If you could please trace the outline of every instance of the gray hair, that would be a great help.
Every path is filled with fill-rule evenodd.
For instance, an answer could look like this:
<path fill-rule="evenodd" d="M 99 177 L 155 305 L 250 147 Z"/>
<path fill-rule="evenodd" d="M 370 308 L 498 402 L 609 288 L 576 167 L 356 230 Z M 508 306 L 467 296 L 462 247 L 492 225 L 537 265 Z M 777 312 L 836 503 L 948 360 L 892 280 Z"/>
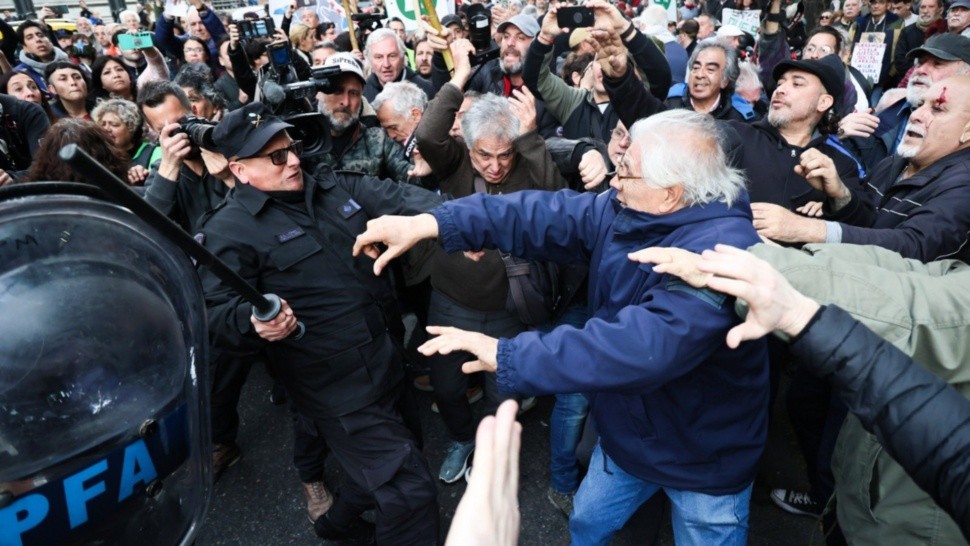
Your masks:
<path fill-rule="evenodd" d="M 632 141 L 640 147 L 640 159 L 644 182 L 651 187 L 661 189 L 682 184 L 684 189 L 683 200 L 687 206 L 701 206 L 720 200 L 729 206 L 740 196 L 745 187 L 745 178 L 741 170 L 730 167 L 727 162 L 727 156 L 722 145 L 723 135 L 713 117 L 687 109 L 673 109 L 649 117 L 636 122 L 630 130 Z"/>
<path fill-rule="evenodd" d="M 763 89 L 763 85 L 758 74 L 757 70 L 751 62 L 742 62 L 740 65 L 740 72 L 735 84 L 735 87 L 737 91 L 748 89 L 755 90 L 759 90 Z"/>
<path fill-rule="evenodd" d="M 412 108 L 417 108 L 423 112 L 427 104 L 428 100 L 426 93 L 414 83 L 407 81 L 389 82 L 370 104 L 375 112 L 380 110 L 385 101 L 397 116 L 408 116 Z"/>
<path fill-rule="evenodd" d="M 717 38 L 710 38 L 702 41 L 697 44 L 688 62 L 688 71 L 692 70 L 693 65 L 700 53 L 708 49 L 717 48 L 723 50 L 726 60 L 726 64 L 724 72 L 724 80 L 727 80 L 727 89 L 733 89 L 736 82 L 739 76 L 740 71 L 737 52 L 734 47 L 722 40 Z"/>
<path fill-rule="evenodd" d="M 372 32 L 367 39 L 364 52 L 365 59 L 369 61 L 372 49 L 376 44 L 388 39 L 393 39 L 397 45 L 400 55 L 406 60 L 407 51 L 404 43 L 393 29 L 386 28 L 381 28 Z"/>
<path fill-rule="evenodd" d="M 466 143 L 470 150 L 479 139 L 487 136 L 513 140 L 518 136 L 520 124 L 518 118 L 514 115 L 506 98 L 489 92 L 479 97 L 462 117 L 461 126 Z"/>
<path fill-rule="evenodd" d="M 134 17 L 135 19 L 140 21 L 138 14 L 133 10 L 129 10 L 127 9 L 120 12 L 119 11 L 118 18 L 119 21 L 124 21 L 125 17 L 128 16 Z"/>
<path fill-rule="evenodd" d="M 102 117 L 106 114 L 115 114 L 124 124 L 132 136 L 140 135 L 143 122 L 141 114 L 137 105 L 133 102 L 122 99 L 111 99 L 100 102 L 92 111 L 91 116 L 92 120 L 100 124 Z"/>

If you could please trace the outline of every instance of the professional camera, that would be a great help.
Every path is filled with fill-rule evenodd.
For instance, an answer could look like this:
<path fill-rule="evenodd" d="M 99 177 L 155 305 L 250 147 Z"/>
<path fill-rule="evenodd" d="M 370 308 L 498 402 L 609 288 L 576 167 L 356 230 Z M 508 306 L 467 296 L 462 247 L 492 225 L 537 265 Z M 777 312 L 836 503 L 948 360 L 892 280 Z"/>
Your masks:
<path fill-rule="evenodd" d="M 303 99 L 312 100 L 318 91 L 329 95 L 335 91 L 334 84 L 334 79 L 341 74 L 339 66 L 317 66 L 311 68 L 311 81 L 291 83 L 283 86 L 287 100 L 298 100 Z"/>
<path fill-rule="evenodd" d="M 318 92 L 329 94 L 335 92 L 334 79 L 341 74 L 339 66 L 312 66 L 310 81 L 297 81 L 290 83 L 282 83 L 269 79 L 263 82 L 262 89 L 263 102 L 285 121 L 294 126 L 290 131 L 291 137 L 297 140 L 302 140 L 305 149 L 300 158 L 312 157 L 329 151 L 331 145 L 330 128 L 327 118 L 314 107 L 314 101 Z"/>
<path fill-rule="evenodd" d="M 489 11 L 481 4 L 471 4 L 467 10 L 468 23 L 469 29 L 469 40 L 475 48 L 476 52 L 469 55 L 472 66 L 482 65 L 492 59 L 498 58 L 501 49 L 492 46 L 491 27 L 491 19 Z"/>
<path fill-rule="evenodd" d="M 188 136 L 192 149 L 190 157 L 198 157 L 199 149 L 203 148 L 211 150 L 216 148 L 212 135 L 216 123 L 193 115 L 189 115 L 178 119 L 179 127 L 172 132 L 171 136 L 180 133 L 184 133 Z"/>

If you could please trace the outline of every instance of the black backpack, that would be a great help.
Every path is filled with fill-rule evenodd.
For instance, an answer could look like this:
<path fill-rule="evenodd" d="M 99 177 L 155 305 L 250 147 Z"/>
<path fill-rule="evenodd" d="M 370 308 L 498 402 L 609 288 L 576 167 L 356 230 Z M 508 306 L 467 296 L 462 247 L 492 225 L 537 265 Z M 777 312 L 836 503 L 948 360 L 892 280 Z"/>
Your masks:
<path fill-rule="evenodd" d="M 531 261 L 515 257 L 509 254 L 501 253 L 509 282 L 509 291 L 506 303 L 506 310 L 516 315 L 526 325 L 537 326 L 548 321 L 552 318 L 559 296 L 559 272 L 556 264 L 549 262 Z"/>

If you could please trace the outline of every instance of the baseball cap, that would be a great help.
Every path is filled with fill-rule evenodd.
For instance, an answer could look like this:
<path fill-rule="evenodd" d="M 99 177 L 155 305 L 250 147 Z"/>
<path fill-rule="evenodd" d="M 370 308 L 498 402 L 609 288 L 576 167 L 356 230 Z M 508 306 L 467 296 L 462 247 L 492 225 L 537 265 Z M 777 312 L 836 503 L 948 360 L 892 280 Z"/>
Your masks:
<path fill-rule="evenodd" d="M 460 28 L 464 28 L 461 18 L 457 15 L 453 14 L 448 14 L 443 17 L 440 22 L 442 27 L 447 27 L 450 25 L 457 24 Z"/>
<path fill-rule="evenodd" d="M 815 75 L 820 79 L 827 93 L 834 98 L 836 110 L 841 111 L 841 104 L 845 88 L 845 67 L 837 55 L 829 55 L 817 60 L 785 60 L 778 64 L 773 71 L 773 76 L 776 81 L 786 72 L 793 69 L 805 71 Z"/>
<path fill-rule="evenodd" d="M 213 139 L 219 152 L 227 158 L 237 157 L 242 158 L 250 157 L 256 154 L 274 137 L 280 132 L 293 127 L 276 116 L 261 102 L 252 102 L 226 114 L 222 121 L 213 129 Z"/>
<path fill-rule="evenodd" d="M 725 24 L 720 27 L 717 31 L 716 35 L 719 37 L 739 37 L 745 34 L 740 28 L 734 25 L 729 24 Z"/>
<path fill-rule="evenodd" d="M 352 74 L 358 77 L 364 85 L 366 83 L 361 66 L 355 57 L 351 53 L 345 52 L 340 52 L 332 55 L 325 61 L 324 66 L 339 66 L 341 74 Z"/>
<path fill-rule="evenodd" d="M 572 49 L 576 47 L 581 43 L 588 39 L 591 35 L 589 30 L 585 28 L 581 28 L 573 30 L 569 37 L 569 48 Z"/>
<path fill-rule="evenodd" d="M 908 52 L 906 56 L 907 60 L 912 60 L 922 54 L 928 54 L 945 61 L 956 61 L 960 60 L 965 62 L 970 63 L 970 38 L 957 34 L 949 33 L 935 34 L 927 40 L 921 47 L 915 48 Z M 965 0 L 968 6 L 970 6 L 970 0 Z"/>
<path fill-rule="evenodd" d="M 950 8 L 955 7 L 961 7 L 965 8 L 970 9 L 970 0 L 954 0 L 954 1 L 950 3 L 948 7 Z"/>
<path fill-rule="evenodd" d="M 534 37 L 539 33 L 540 29 L 539 23 L 534 17 L 520 13 L 499 25 L 497 29 L 498 32 L 504 32 L 508 25 L 515 25 L 522 33 L 530 37 Z"/>

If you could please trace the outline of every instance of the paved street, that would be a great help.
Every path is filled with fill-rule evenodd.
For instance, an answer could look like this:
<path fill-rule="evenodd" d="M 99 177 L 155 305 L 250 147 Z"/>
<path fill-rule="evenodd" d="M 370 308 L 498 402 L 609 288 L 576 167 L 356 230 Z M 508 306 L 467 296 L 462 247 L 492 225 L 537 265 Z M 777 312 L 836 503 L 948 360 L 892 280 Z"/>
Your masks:
<path fill-rule="evenodd" d="M 291 464 L 291 429 L 289 411 L 286 406 L 273 406 L 268 401 L 270 380 L 261 367 L 254 367 L 244 392 L 241 404 L 242 419 L 239 441 L 244 453 L 242 460 L 227 471 L 217 485 L 207 519 L 197 542 L 199 546 L 230 545 L 312 545 L 320 543 L 307 520 L 299 480 Z M 548 421 L 553 399 L 545 396 L 523 419 L 520 502 L 522 527 L 520 545 L 547 545 L 568 544 L 567 520 L 549 502 L 545 495 L 548 479 Z M 752 545 L 790 545 L 809 544 L 814 522 L 809 518 L 790 515 L 776 508 L 768 498 L 768 487 L 801 482 L 799 463 L 790 435 L 782 434 L 783 427 L 776 421 L 753 496 L 750 541 Z M 430 411 L 430 394 L 418 393 L 426 436 L 425 452 L 435 473 L 443 457 L 444 428 L 438 416 Z M 452 485 L 438 484 L 443 528 L 447 529 L 465 487 L 464 480 Z M 616 540 L 614 544 L 644 544 L 650 523 L 635 517 Z M 673 545 L 669 523 L 664 523 L 658 544 Z M 329 464 L 327 482 L 335 483 L 341 478 L 335 464 Z"/>

